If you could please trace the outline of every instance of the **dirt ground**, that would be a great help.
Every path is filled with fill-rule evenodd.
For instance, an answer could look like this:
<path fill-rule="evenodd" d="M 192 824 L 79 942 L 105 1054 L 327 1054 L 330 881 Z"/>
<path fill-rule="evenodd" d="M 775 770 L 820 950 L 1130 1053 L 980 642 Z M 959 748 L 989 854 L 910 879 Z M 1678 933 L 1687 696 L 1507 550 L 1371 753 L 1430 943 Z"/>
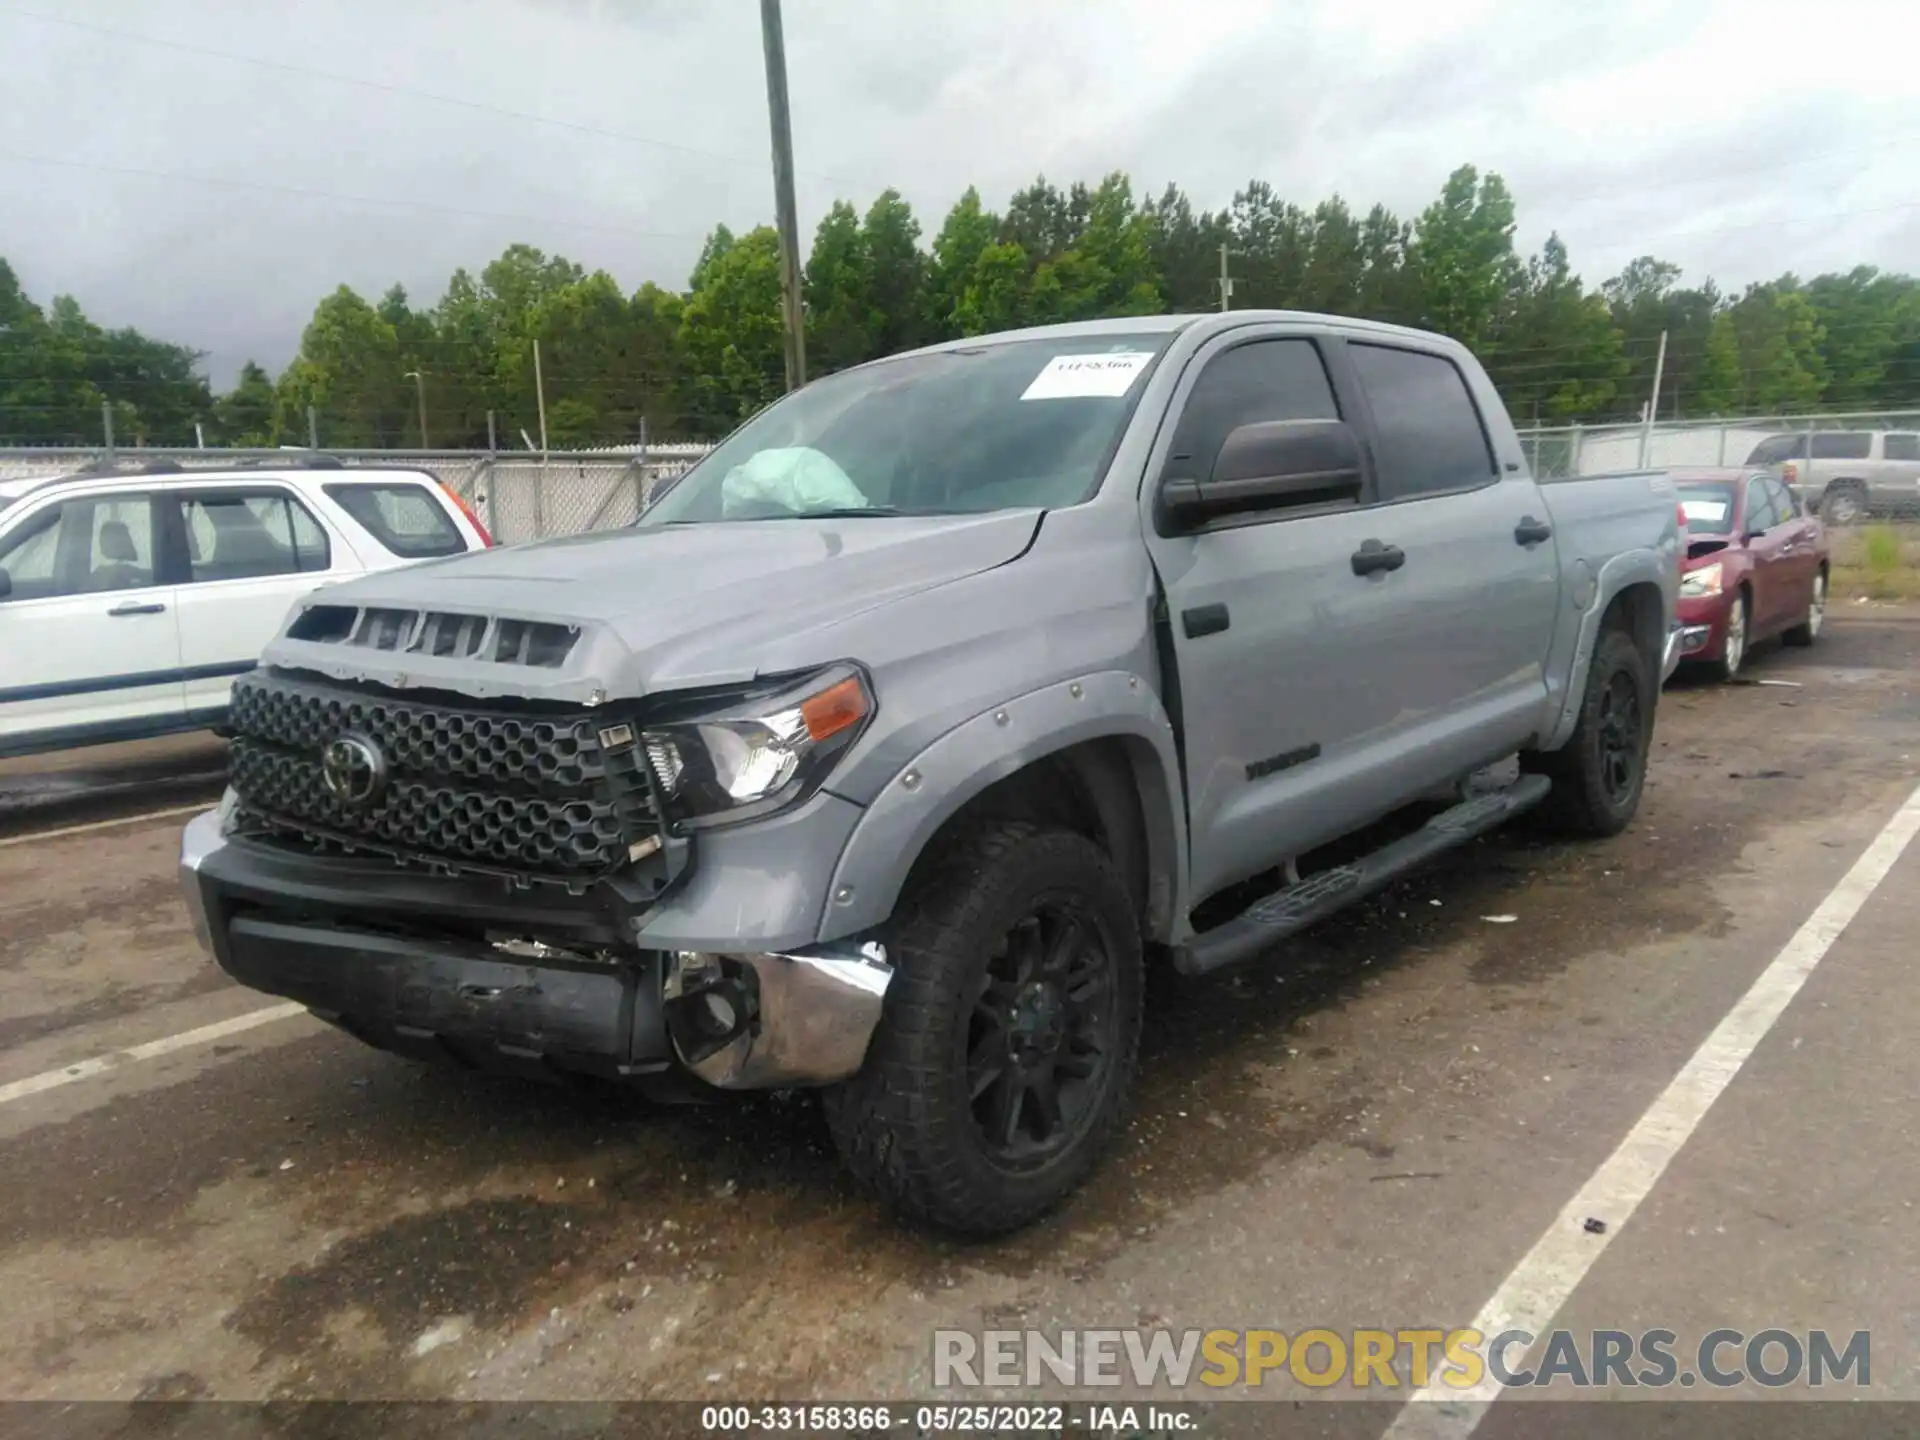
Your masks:
<path fill-rule="evenodd" d="M 1476 843 L 1246 970 L 1152 991 L 1135 1115 L 1117 1152 L 1061 1214 L 1008 1241 L 970 1246 L 900 1227 L 842 1177 L 812 1101 L 778 1095 L 690 1110 L 420 1067 L 367 1049 L 304 1016 L 258 1025 L 0 1102 L 0 1397 L 16 1399 L 247 1398 L 790 1398 L 928 1394 L 929 1333 L 937 1326 L 1462 1324 L 1920 779 L 1920 607 L 1856 603 L 1837 591 L 1832 627 L 1812 651 L 1761 651 L 1742 686 L 1675 682 L 1662 699 L 1647 801 L 1635 826 L 1612 842 L 1571 846 L 1513 830 Z M 0 1087 L 258 1010 L 273 1002 L 228 984 L 194 946 L 174 885 L 179 815 L 71 829 L 211 798 L 219 747 L 199 741 L 0 765 Z M 1779 1309 L 1867 1315 L 1911 1385 L 1915 1315 L 1894 1278 L 1916 1258 L 1913 1209 L 1851 1213 L 1782 1152 L 1747 1179 L 1741 1131 L 1721 1133 L 1718 1110 L 1695 1143 L 1714 1164 L 1670 1178 L 1655 1197 L 1678 1212 L 1703 1202 L 1707 1241 L 1655 1243 L 1664 1211 L 1621 1240 L 1624 1270 L 1603 1276 L 1614 1313 L 1666 1294 L 1677 1310 L 1708 1288 L 1750 1329 Z M 1893 957 L 1911 931 L 1883 918 L 1884 940 L 1829 963 L 1889 978 L 1839 988 L 1815 1073 L 1787 1069 L 1743 1102 L 1826 1135 L 1821 1182 L 1887 1186 L 1917 1143 L 1902 1123 L 1882 1135 L 1861 1096 L 1915 1097 L 1912 1067 L 1836 1081 L 1920 1017 Z M 1786 1300 L 1765 1294 L 1754 1252 L 1712 1254 L 1711 1226 L 1751 1224 L 1754 1247 L 1833 1281 Z M 1820 1212 L 1829 1244 L 1767 1252 Z M 1887 888 L 1920 895 L 1912 857 Z"/>

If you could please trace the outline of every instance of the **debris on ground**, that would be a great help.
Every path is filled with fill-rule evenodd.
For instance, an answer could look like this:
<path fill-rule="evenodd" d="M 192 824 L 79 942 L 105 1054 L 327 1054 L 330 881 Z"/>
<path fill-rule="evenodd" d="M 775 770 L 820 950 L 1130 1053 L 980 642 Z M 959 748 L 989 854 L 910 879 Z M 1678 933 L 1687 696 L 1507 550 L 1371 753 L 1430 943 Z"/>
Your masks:
<path fill-rule="evenodd" d="M 413 1343 L 412 1353 L 417 1359 L 449 1344 L 455 1343 L 466 1335 L 471 1327 L 471 1317 L 460 1315 L 443 1319 L 422 1333 Z"/>
<path fill-rule="evenodd" d="M 1485 915 L 1480 918 L 1485 922 L 1497 924 L 1505 924 L 1516 923 L 1518 916 L 1511 914 L 1499 914 L 1497 915 Z"/>
<path fill-rule="evenodd" d="M 1584 1223 L 1583 1229 L 1590 1234 L 1605 1234 L 1607 1227 L 1605 1221 L 1589 1216 Z"/>

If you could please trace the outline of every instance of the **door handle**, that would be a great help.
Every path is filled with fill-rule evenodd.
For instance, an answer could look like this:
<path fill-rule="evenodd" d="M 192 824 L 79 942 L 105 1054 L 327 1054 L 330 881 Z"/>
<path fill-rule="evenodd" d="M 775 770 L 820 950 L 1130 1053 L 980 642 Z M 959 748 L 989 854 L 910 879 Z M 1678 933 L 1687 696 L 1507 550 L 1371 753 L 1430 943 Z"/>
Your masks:
<path fill-rule="evenodd" d="M 1384 544 L 1376 539 L 1367 539 L 1351 557 L 1352 570 L 1358 576 L 1366 576 L 1378 572 L 1388 572 L 1399 569 L 1405 562 L 1405 554 L 1399 547 Z"/>
<path fill-rule="evenodd" d="M 1515 527 L 1514 536 L 1516 543 L 1529 547 L 1550 539 L 1552 535 L 1552 526 L 1527 514 Z"/>
<path fill-rule="evenodd" d="M 163 613 L 166 607 L 163 603 L 155 602 L 146 603 L 127 601 L 106 612 L 111 618 L 122 618 L 132 616 Z"/>

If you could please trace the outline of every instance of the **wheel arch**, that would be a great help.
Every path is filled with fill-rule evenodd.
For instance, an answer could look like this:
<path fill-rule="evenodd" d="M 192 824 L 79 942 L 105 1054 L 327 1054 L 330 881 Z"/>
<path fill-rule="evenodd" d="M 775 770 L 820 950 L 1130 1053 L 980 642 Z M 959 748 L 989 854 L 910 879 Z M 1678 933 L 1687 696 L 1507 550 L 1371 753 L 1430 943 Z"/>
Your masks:
<path fill-rule="evenodd" d="M 959 827 L 981 818 L 1022 819 L 1073 830 L 1098 844 L 1115 863 L 1134 898 L 1145 939 L 1168 940 L 1185 882 L 1185 817 L 1171 724 L 1150 686 L 1140 676 L 1107 672 L 1049 686 L 977 715 L 934 742 L 900 770 L 868 807 L 842 851 L 821 919 L 820 940 L 836 939 L 878 925 L 889 917 L 916 867 Z"/>

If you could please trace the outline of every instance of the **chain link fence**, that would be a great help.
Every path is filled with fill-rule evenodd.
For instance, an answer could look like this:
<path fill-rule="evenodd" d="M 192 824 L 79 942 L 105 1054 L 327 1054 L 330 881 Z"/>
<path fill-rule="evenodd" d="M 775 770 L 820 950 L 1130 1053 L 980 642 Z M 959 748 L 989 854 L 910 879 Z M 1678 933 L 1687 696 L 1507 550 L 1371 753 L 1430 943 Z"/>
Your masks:
<path fill-rule="evenodd" d="M 1812 415 L 1740 417 L 1658 422 L 1649 430 L 1642 424 L 1585 427 L 1575 426 L 1521 430 L 1520 436 L 1534 473 L 1544 478 L 1598 474 L 1643 468 L 1746 465 L 1758 445 L 1774 436 L 1798 436 L 1805 442 L 1797 453 L 1808 454 L 1813 433 L 1836 430 L 1920 432 L 1920 411 L 1840 412 Z"/>
<path fill-rule="evenodd" d="M 27 448 L 0 449 L 0 483 L 85 472 L 99 474 L 297 468 L 336 464 L 344 468 L 401 468 L 427 472 L 471 505 L 499 544 L 510 544 L 631 523 L 665 485 L 689 469 L 711 448 L 704 445 L 667 445 L 527 455 L 519 452 L 290 450 Z"/>

